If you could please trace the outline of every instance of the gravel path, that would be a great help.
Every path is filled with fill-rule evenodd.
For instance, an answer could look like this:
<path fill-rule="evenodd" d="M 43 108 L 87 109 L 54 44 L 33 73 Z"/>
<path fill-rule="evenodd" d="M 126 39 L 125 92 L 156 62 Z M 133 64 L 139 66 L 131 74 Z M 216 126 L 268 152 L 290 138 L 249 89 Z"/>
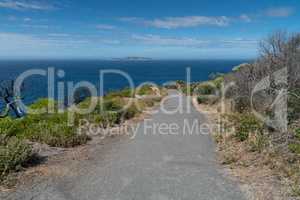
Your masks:
<path fill-rule="evenodd" d="M 137 135 L 134 139 L 125 138 L 119 139 L 108 145 L 101 146 L 97 145 L 91 146 L 89 158 L 80 162 L 72 161 L 57 169 L 65 172 L 58 176 L 45 179 L 38 180 L 30 186 L 25 186 L 21 187 L 11 195 L 0 198 L 6 199 L 17 200 L 240 200 L 244 199 L 243 195 L 240 191 L 238 185 L 224 177 L 222 171 L 215 158 L 214 149 L 214 145 L 210 136 L 194 131 L 187 134 L 188 126 L 192 127 L 193 122 L 205 122 L 204 117 L 195 110 L 188 101 L 186 97 L 182 97 L 183 113 L 166 114 L 160 110 L 150 118 L 139 124 Z M 167 100 L 164 105 L 168 111 L 174 110 L 177 106 L 179 102 L 179 97 Z M 172 131 L 168 135 L 166 129 L 166 126 L 172 126 Z M 191 112 L 186 111 L 188 106 L 191 106 Z M 156 132 L 150 128 L 151 125 L 154 125 Z M 180 125 L 177 131 L 177 127 L 173 123 Z"/>

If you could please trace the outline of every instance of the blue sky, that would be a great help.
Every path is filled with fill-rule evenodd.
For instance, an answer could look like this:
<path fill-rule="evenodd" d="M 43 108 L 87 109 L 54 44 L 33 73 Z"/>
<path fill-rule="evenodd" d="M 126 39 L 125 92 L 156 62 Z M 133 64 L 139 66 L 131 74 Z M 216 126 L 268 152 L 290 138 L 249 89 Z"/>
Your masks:
<path fill-rule="evenodd" d="M 131 56 L 140 56 L 161 59 L 212 59 L 253 58 L 257 56 L 258 42 L 273 31 L 280 30 L 286 30 L 290 32 L 300 32 L 300 0 L 294 0 L 217 0 L 179 0 L 108 0 L 48 0 L 0 0 L 0 59 L 15 58 L 115 58 Z"/>

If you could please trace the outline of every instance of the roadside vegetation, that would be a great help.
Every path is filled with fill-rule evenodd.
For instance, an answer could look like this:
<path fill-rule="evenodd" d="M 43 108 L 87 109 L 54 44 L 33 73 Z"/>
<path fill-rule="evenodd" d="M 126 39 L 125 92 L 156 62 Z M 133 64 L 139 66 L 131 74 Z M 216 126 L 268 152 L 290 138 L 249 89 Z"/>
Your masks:
<path fill-rule="evenodd" d="M 42 114 L 28 114 L 19 118 L 9 115 L 0 117 L 0 184 L 7 184 L 9 175 L 22 170 L 35 155 L 32 145 L 34 143 L 46 144 L 50 147 L 70 148 L 85 144 L 93 138 L 83 132 L 79 134 L 77 130 L 81 119 L 89 120 L 89 122 L 98 124 L 105 129 L 118 126 L 125 121 L 138 116 L 145 110 L 153 106 L 160 101 L 162 96 L 148 96 L 154 94 L 153 88 L 147 85 L 140 88 L 139 98 L 136 98 L 136 91 L 126 88 L 122 90 L 110 92 L 102 98 L 98 97 L 88 97 L 77 104 L 77 107 L 83 108 L 87 108 L 93 98 L 98 98 L 99 100 L 95 110 L 88 114 L 84 115 L 76 114 L 74 126 L 70 126 L 68 122 L 68 116 L 72 109 L 66 109 L 62 112 L 58 112 L 59 109 L 58 102 L 48 99 L 40 99 L 28 107 L 32 109 L 43 109 L 47 111 Z M 49 101 L 54 105 L 54 113 L 47 112 Z M 124 108 L 130 100 L 134 101 L 125 109 Z M 163 96 L 164 93 L 161 87 L 159 91 Z"/>
<path fill-rule="evenodd" d="M 210 81 L 203 83 L 195 83 L 191 84 L 191 93 L 195 96 L 200 107 L 205 106 L 215 107 L 216 110 L 221 111 L 220 104 L 222 94 L 224 103 L 226 112 L 219 121 L 221 128 L 215 135 L 221 157 L 222 163 L 229 166 L 233 169 L 233 173 L 252 186 L 262 194 L 256 199 L 272 199 L 277 195 L 284 199 L 290 198 L 295 199 L 300 198 L 300 94 L 300 34 L 288 34 L 284 32 L 276 32 L 260 43 L 260 57 L 252 63 L 246 63 L 233 68 L 231 73 L 226 74 L 215 77 Z M 287 129 L 272 123 L 268 120 L 263 120 L 256 115 L 253 110 L 261 114 L 266 119 L 277 120 L 282 121 L 287 113 L 288 124 Z M 279 100 L 284 100 L 287 96 L 288 108 L 286 113 L 284 107 L 279 108 L 273 105 L 275 99 L 281 94 L 280 91 L 287 92 Z M 270 177 L 277 177 L 273 179 L 280 182 L 280 191 L 275 189 L 271 189 L 272 185 L 263 186 L 265 182 L 269 181 Z M 235 83 L 224 93 L 218 93 L 214 88 L 221 88 L 221 84 L 229 86 L 231 83 Z M 253 95 L 252 93 L 259 83 L 262 87 Z M 282 111 L 283 115 L 279 116 L 277 111 Z M 182 82 L 181 89 L 185 86 Z M 186 89 L 182 91 L 186 94 Z"/>

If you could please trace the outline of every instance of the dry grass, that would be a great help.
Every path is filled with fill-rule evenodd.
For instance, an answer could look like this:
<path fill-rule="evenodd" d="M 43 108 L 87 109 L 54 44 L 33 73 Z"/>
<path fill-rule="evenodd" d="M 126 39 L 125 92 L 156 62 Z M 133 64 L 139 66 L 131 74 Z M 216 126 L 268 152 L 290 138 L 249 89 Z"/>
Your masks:
<path fill-rule="evenodd" d="M 248 197 L 248 199 L 259 200 L 294 200 L 299 199 L 300 191 L 300 160 L 291 154 L 288 155 L 278 151 L 275 147 L 271 145 L 267 138 L 260 138 L 253 134 L 250 134 L 249 138 L 245 141 L 240 141 L 234 136 L 235 132 L 224 132 L 222 135 L 217 129 L 214 135 L 214 137 L 217 144 L 217 152 L 220 163 L 228 169 L 230 175 L 241 182 L 241 189 Z M 221 109 L 216 105 L 198 105 L 194 99 L 194 106 L 201 112 L 205 112 L 208 119 L 211 123 L 220 123 L 220 114 L 216 114 Z"/>

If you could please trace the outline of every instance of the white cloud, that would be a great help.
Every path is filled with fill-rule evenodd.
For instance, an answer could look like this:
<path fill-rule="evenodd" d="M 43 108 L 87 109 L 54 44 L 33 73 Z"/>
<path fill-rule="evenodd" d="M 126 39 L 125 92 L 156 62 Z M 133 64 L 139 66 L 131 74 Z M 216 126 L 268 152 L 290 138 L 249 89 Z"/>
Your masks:
<path fill-rule="evenodd" d="M 26 51 L 26 53 L 33 51 L 51 50 L 59 48 L 60 49 L 64 49 L 82 47 L 96 46 L 107 45 L 117 45 L 121 43 L 119 40 L 101 39 L 96 38 L 92 37 L 80 36 L 73 36 L 68 34 L 60 33 L 50 33 L 46 35 L 40 36 L 41 35 L 26 34 L 6 32 L 0 32 L 0 53 L 10 53 L 13 55 L 13 51 Z"/>
<path fill-rule="evenodd" d="M 256 48 L 258 41 L 256 40 L 239 38 L 228 40 L 205 40 L 197 38 L 185 37 L 163 37 L 159 35 L 154 35 L 148 34 L 150 35 L 132 35 L 132 39 L 133 39 L 135 43 L 138 43 L 146 45 L 163 46 L 178 46 L 185 47 L 206 48 L 219 47 L 232 48 L 236 47 L 249 48 Z"/>
<path fill-rule="evenodd" d="M 240 20 L 241 20 L 248 23 L 251 22 L 252 22 L 252 20 L 250 16 L 246 14 L 242 14 L 241 16 L 240 14 L 240 18 L 239 16 Z"/>
<path fill-rule="evenodd" d="M 98 29 L 103 30 L 112 30 L 116 29 L 116 27 L 112 25 L 103 24 L 99 24 L 95 27 Z"/>
<path fill-rule="evenodd" d="M 186 16 L 184 17 L 167 17 L 159 19 L 147 20 L 140 18 L 130 17 L 126 17 L 120 18 L 121 21 L 130 22 L 140 23 L 146 25 L 146 26 L 150 26 L 158 28 L 171 29 L 182 28 L 195 27 L 207 25 L 214 26 L 227 26 L 230 22 L 230 18 L 229 18 L 225 16 L 212 17 L 202 16 Z"/>
<path fill-rule="evenodd" d="M 290 7 L 273 7 L 275 8 L 270 8 L 265 11 L 265 14 L 270 17 L 288 17 L 294 14 L 295 11 L 294 8 Z"/>
<path fill-rule="evenodd" d="M 228 18 L 224 16 L 220 17 L 215 17 L 197 16 L 191 16 L 187 17 L 170 17 L 162 19 L 157 19 L 150 21 L 146 21 L 145 23 L 151 26 L 153 26 L 159 28 L 164 28 L 169 29 L 185 27 L 195 27 L 203 25 L 223 26 L 225 26 L 229 24 L 229 20 Z"/>
<path fill-rule="evenodd" d="M 18 10 L 50 10 L 55 8 L 54 6 L 46 3 L 42 3 L 41 1 L 33 1 L 15 0 L 0 0 L 0 7 L 5 8 L 13 9 Z"/>
<path fill-rule="evenodd" d="M 184 38 L 167 37 L 163 37 L 158 35 L 153 35 L 150 34 L 146 35 L 132 35 L 132 39 L 137 40 L 135 41 L 141 42 L 145 44 L 154 45 L 173 46 L 198 46 L 207 43 L 207 41 L 198 40 L 198 39 L 184 37 Z"/>

